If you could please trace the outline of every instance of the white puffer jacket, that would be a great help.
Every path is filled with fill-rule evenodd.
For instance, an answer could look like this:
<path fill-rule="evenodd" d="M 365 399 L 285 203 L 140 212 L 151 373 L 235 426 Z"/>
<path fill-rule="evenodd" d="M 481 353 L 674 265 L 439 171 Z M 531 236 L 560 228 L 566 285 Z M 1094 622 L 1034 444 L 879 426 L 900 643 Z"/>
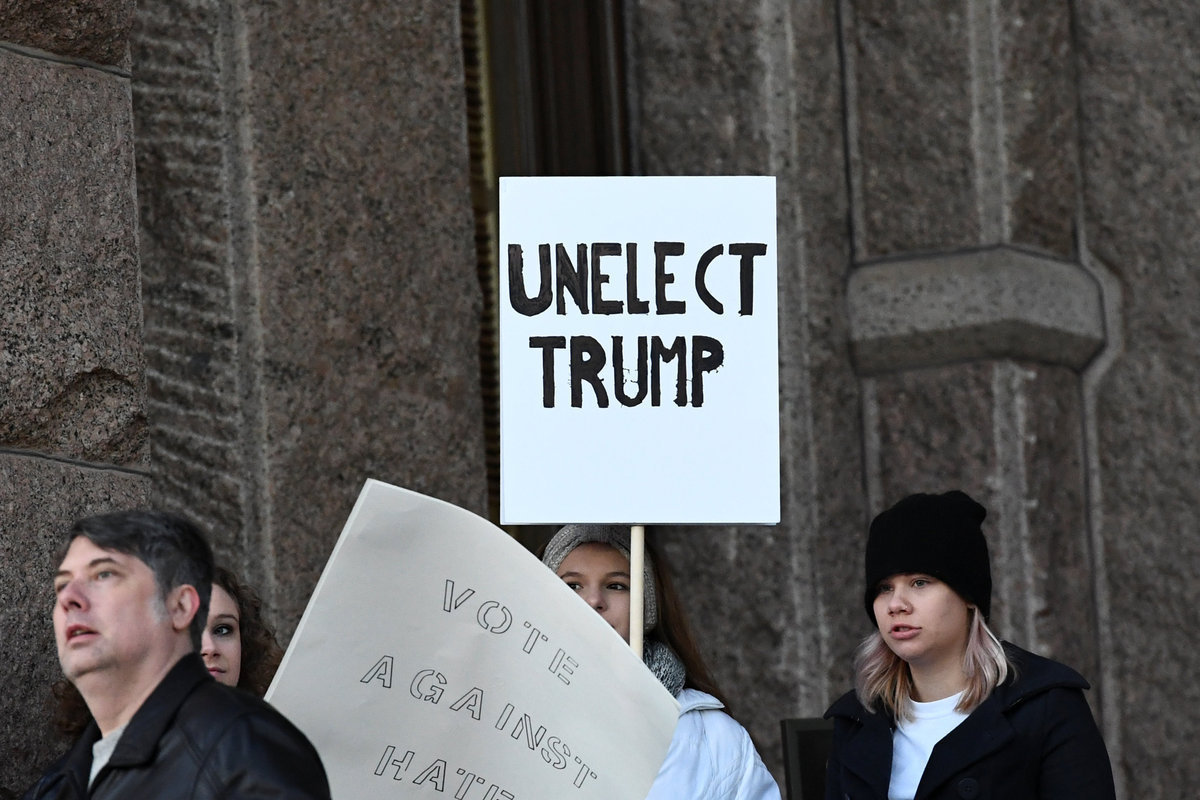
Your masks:
<path fill-rule="evenodd" d="M 680 717 L 666 756 L 646 800 L 781 800 L 778 785 L 765 767 L 746 730 L 723 710 L 723 704 L 712 696 L 699 690 L 684 688 L 676 698 L 680 704 Z"/>

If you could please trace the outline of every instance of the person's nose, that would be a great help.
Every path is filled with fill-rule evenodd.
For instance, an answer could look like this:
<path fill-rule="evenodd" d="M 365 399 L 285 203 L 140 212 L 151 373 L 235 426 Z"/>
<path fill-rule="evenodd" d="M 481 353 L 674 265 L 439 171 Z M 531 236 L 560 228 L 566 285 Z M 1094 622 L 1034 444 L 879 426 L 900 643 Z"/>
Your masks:
<path fill-rule="evenodd" d="M 604 594 L 599 588 L 593 587 L 585 591 L 585 600 L 593 609 L 599 612 L 603 611 L 607 606 Z"/>
<path fill-rule="evenodd" d="M 60 586 L 57 593 L 56 602 L 65 610 L 79 609 L 84 611 L 88 605 L 87 596 L 77 579 L 72 579 Z"/>
<path fill-rule="evenodd" d="M 908 612 L 911 608 L 904 591 L 896 587 L 890 594 L 888 605 L 888 610 L 891 614 Z"/>
<path fill-rule="evenodd" d="M 201 648 L 200 653 L 203 658 L 207 659 L 217 654 L 212 638 L 206 631 L 202 636 Z"/>

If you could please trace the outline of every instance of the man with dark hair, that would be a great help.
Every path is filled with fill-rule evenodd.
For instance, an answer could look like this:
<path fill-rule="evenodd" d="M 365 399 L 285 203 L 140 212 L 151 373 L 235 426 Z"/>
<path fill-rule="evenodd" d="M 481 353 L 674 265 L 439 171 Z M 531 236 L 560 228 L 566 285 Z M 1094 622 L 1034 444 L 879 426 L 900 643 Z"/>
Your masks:
<path fill-rule="evenodd" d="M 270 797 L 328 800 L 330 790 L 319 756 L 303 734 L 267 703 L 213 681 L 197 652 L 207 616 L 213 570 L 212 552 L 202 533 L 186 519 L 165 512 L 114 512 L 80 520 L 71 528 L 55 578 L 54 627 L 61 669 L 85 700 L 94 720 L 69 752 L 53 765 L 26 795 L 26 800 L 69 798 L 243 798 Z"/>

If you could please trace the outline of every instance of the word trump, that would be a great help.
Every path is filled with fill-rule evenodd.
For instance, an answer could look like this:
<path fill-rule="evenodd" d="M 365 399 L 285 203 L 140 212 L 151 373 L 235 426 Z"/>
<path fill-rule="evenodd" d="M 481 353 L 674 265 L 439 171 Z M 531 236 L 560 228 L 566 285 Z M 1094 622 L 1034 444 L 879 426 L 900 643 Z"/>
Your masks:
<path fill-rule="evenodd" d="M 678 336 L 667 346 L 660 337 L 637 336 L 636 377 L 631 381 L 626 376 L 629 372 L 624 351 L 624 336 L 612 336 L 612 350 L 613 394 L 621 405 L 629 407 L 640 405 L 649 393 L 652 407 L 661 406 L 661 376 L 664 365 L 673 359 L 676 363 L 675 404 L 682 407 L 688 404 L 688 386 L 691 385 L 691 405 L 701 407 L 704 399 L 703 376 L 724 364 L 724 347 L 718 340 L 707 336 L 691 336 L 690 361 L 688 357 L 688 339 Z M 591 336 L 574 336 L 570 338 L 569 361 L 571 407 L 580 408 L 583 404 L 583 383 L 588 383 L 592 387 L 598 408 L 607 408 L 610 403 L 601 373 L 606 366 L 607 356 L 602 344 Z M 567 339 L 561 336 L 536 336 L 529 339 L 530 347 L 542 349 L 543 408 L 555 407 L 555 352 L 567 349 Z M 631 392 L 626 385 L 631 382 L 635 388 Z"/>
<path fill-rule="evenodd" d="M 726 301 L 736 300 L 738 318 L 754 315 L 754 260 L 767 254 L 767 245 L 755 242 L 710 245 L 693 264 L 685 258 L 686 244 L 674 241 L 655 241 L 654 245 L 653 298 L 640 296 L 638 243 L 621 244 L 608 242 L 576 244 L 574 258 L 565 243 L 539 243 L 536 288 L 531 293 L 526 274 L 524 248 L 519 244 L 508 244 L 508 301 L 514 312 L 530 318 L 551 312 L 556 317 L 638 315 L 670 316 L 703 314 L 722 318 L 726 313 Z M 554 408 L 557 401 L 555 390 L 558 365 L 564 356 L 572 408 L 583 407 L 585 385 L 589 387 L 597 407 L 606 409 L 614 398 L 621 406 L 634 407 L 648 401 L 653 408 L 662 405 L 663 373 L 674 366 L 674 405 L 700 407 L 704 404 L 704 376 L 725 365 L 726 346 L 713 335 L 676 336 L 638 335 L 628 345 L 624 334 L 601 338 L 581 332 L 577 335 L 533 335 L 528 338 L 529 349 L 540 351 L 543 408 Z M 691 287 L 700 307 L 680 296 L 688 292 L 677 283 L 677 263 L 692 269 Z M 710 280 L 710 274 L 736 269 L 736 293 L 731 280 Z M 623 297 L 612 281 L 623 273 Z M 611 372 L 611 398 L 604 379 Z M 623 257 L 624 268 L 610 266 Z"/>

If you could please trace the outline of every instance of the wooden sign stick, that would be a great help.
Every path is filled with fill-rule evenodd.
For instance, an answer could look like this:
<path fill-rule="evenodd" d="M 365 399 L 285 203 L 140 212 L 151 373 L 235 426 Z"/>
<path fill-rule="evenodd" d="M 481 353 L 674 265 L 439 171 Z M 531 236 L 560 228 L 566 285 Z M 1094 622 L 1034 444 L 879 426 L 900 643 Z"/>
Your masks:
<path fill-rule="evenodd" d="M 639 658 L 643 658 L 644 612 L 644 565 L 645 529 L 644 525 L 632 525 L 631 529 L 630 548 L 630 615 L 629 644 Z"/>

